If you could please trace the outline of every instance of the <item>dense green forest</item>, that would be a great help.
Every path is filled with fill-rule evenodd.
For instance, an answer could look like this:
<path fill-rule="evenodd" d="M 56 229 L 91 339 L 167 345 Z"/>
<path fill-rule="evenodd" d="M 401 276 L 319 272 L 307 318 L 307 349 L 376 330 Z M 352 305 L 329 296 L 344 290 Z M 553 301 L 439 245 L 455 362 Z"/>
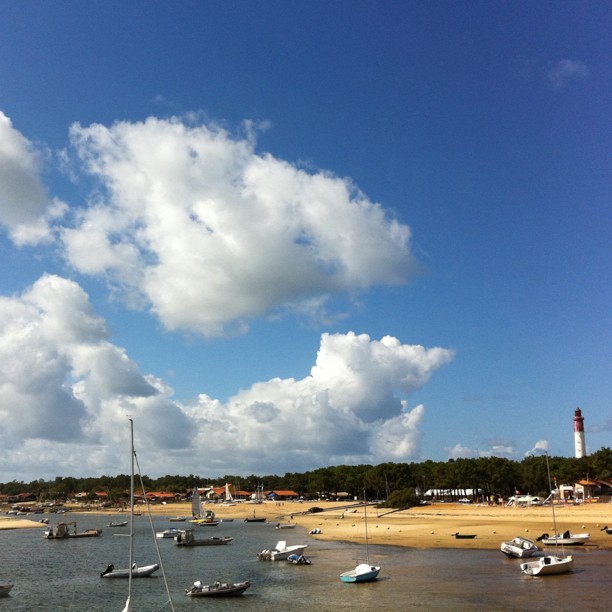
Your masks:
<path fill-rule="evenodd" d="M 517 490 L 534 495 L 547 496 L 549 491 L 545 456 L 529 456 L 519 462 L 497 457 L 448 460 L 444 462 L 425 461 L 417 463 L 385 463 L 378 465 L 344 465 L 321 468 L 303 473 L 287 473 L 283 475 L 262 475 L 238 476 L 229 474 L 217 477 L 190 474 L 186 476 L 168 475 L 155 479 L 143 476 L 145 490 L 184 493 L 197 486 L 232 484 L 236 490 L 254 492 L 260 485 L 266 490 L 292 490 L 307 499 L 343 492 L 360 497 L 365 493 L 369 499 L 386 499 L 391 495 L 397 496 L 402 492 L 423 493 L 429 489 L 481 489 L 486 496 L 510 497 Z M 129 475 L 123 475 L 80 478 L 59 476 L 52 480 L 35 480 L 27 483 L 15 481 L 0 484 L 0 493 L 10 496 L 25 492 L 36 494 L 38 500 L 65 499 L 77 492 L 105 491 L 111 500 L 120 499 L 129 487 Z M 612 481 L 612 449 L 604 448 L 584 458 L 549 457 L 551 475 L 561 484 L 570 484 L 583 478 Z"/>

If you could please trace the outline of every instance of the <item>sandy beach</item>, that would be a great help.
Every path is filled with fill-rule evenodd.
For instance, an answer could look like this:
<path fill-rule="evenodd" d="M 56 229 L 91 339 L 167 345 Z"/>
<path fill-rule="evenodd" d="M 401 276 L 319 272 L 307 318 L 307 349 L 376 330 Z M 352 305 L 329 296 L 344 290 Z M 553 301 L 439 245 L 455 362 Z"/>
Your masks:
<path fill-rule="evenodd" d="M 534 539 L 544 532 L 554 533 L 550 506 L 532 507 L 505 507 L 469 504 L 433 504 L 389 514 L 389 509 L 368 507 L 368 530 L 370 543 L 421 548 L 457 548 L 498 549 L 501 542 L 520 535 Z M 261 504 L 239 504 L 232 506 L 209 503 L 206 507 L 214 510 L 217 516 L 241 520 L 255 513 L 271 522 L 293 522 L 309 530 L 319 527 L 321 534 L 312 537 L 326 540 L 364 542 L 363 508 L 340 508 L 341 504 L 330 502 L 266 502 Z M 569 530 L 575 533 L 589 532 L 591 536 L 588 546 L 612 550 L 612 536 L 601 530 L 603 526 L 612 525 L 612 504 L 557 505 L 555 511 L 559 531 Z M 0 515 L 0 530 L 20 528 L 41 528 L 45 525 L 38 522 L 39 515 L 33 520 Z M 191 516 L 191 504 L 151 505 L 151 514 L 169 516 Z M 454 532 L 465 534 L 476 534 L 476 538 L 466 540 L 453 537 Z M 61 520 L 75 520 L 75 515 L 83 510 L 76 508 Z M 313 514 L 306 513 L 313 505 L 322 508 L 324 512 Z M 110 510 L 103 514 L 118 515 L 117 511 Z M 285 536 L 291 532 L 282 532 Z"/>

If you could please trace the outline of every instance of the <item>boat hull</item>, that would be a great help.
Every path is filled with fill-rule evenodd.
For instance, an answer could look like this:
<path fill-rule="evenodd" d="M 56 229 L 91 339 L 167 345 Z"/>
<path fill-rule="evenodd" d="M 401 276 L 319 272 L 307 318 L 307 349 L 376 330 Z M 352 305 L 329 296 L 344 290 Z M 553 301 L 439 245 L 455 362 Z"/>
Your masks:
<path fill-rule="evenodd" d="M 526 538 L 517 537 L 510 541 L 503 542 L 500 547 L 501 552 L 510 557 L 519 558 L 526 558 L 530 557 L 539 550 L 535 542 Z"/>
<path fill-rule="evenodd" d="M 548 555 L 535 560 L 523 563 L 519 566 L 522 572 L 527 575 L 533 576 L 556 575 L 570 572 L 573 566 L 573 560 L 572 556 L 560 557 Z"/>
<path fill-rule="evenodd" d="M 380 567 L 367 564 L 359 564 L 356 568 L 348 572 L 346 572 L 340 575 L 340 581 L 348 583 L 357 583 L 368 582 L 376 580 L 380 571 Z"/>
<path fill-rule="evenodd" d="M 239 583 L 216 583 L 212 585 L 197 586 L 185 590 L 186 595 L 192 597 L 228 597 L 241 595 L 246 590 L 250 587 L 250 582 L 247 581 Z"/>
<path fill-rule="evenodd" d="M 9 595 L 10 592 L 13 587 L 13 584 L 7 584 L 3 585 L 0 585 L 0 596 L 4 596 Z"/>
<path fill-rule="evenodd" d="M 577 546 L 584 545 L 590 538 L 590 534 L 586 533 L 581 534 L 572 534 L 568 536 L 563 535 L 551 536 L 546 535 L 541 537 L 539 541 L 548 546 Z"/>
<path fill-rule="evenodd" d="M 132 578 L 145 577 L 150 577 L 153 573 L 159 569 L 159 564 L 151 564 L 153 565 L 135 567 L 131 571 Z M 129 578 L 130 570 L 126 568 L 124 569 L 112 569 L 111 571 L 105 572 L 100 576 L 103 578 Z"/>

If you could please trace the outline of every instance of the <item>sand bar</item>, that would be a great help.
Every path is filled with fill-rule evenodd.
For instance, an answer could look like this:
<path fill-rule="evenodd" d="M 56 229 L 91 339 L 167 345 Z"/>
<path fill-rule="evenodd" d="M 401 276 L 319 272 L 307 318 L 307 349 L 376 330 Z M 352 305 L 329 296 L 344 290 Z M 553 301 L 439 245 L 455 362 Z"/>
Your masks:
<path fill-rule="evenodd" d="M 369 543 L 424 548 L 457 548 L 498 549 L 501 542 L 519 536 L 534 538 L 545 532 L 554 533 L 551 506 L 525 508 L 466 504 L 433 504 L 390 514 L 387 508 L 368 507 Z M 269 522 L 294 522 L 308 530 L 319 528 L 322 533 L 313 537 L 324 540 L 364 542 L 363 508 L 340 508 L 340 504 L 331 502 L 265 502 L 257 505 L 242 503 L 231 506 L 207 504 L 218 516 L 240 520 L 250 516 L 266 517 Z M 612 503 L 557 506 L 555 512 L 559 531 L 588 532 L 592 536 L 587 546 L 612 550 L 612 536 L 601 530 L 603 526 L 612 526 Z M 153 515 L 178 516 L 191 516 L 191 505 L 180 504 L 151 505 Z M 45 526 L 35 520 L 0 516 L 0 529 Z M 473 540 L 454 539 L 454 532 L 477 535 Z M 324 512 L 313 514 L 306 513 L 313 505 L 322 508 Z M 60 520 L 70 520 L 79 509 L 75 509 Z M 118 511 L 112 509 L 104 514 L 119 515 Z M 290 532 L 280 532 L 285 540 Z"/>

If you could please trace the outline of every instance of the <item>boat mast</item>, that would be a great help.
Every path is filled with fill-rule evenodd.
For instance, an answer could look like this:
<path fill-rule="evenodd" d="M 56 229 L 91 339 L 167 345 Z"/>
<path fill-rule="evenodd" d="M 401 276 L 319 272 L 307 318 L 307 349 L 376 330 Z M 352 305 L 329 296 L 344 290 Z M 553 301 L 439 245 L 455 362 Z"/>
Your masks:
<path fill-rule="evenodd" d="M 549 489 L 551 493 L 551 504 L 553 519 L 553 523 L 555 539 L 555 554 L 558 558 L 558 540 L 560 535 L 557 529 L 555 509 L 555 495 L 552 486 L 549 463 L 548 453 L 546 453 L 546 462 L 548 479 L 549 485 Z M 565 554 L 563 548 L 562 552 Z"/>
<path fill-rule="evenodd" d="M 133 421 L 130 417 L 130 461 L 130 516 L 129 539 L 128 582 L 128 597 L 124 608 L 122 612 L 131 612 L 132 575 L 133 553 L 133 539 L 134 517 L 134 444 Z"/>
<path fill-rule="evenodd" d="M 364 502 L 364 518 L 365 532 L 366 554 L 366 558 L 368 565 L 370 564 L 369 553 L 368 535 L 367 512 L 367 506 L 365 488 L 364 490 L 363 498 Z"/>

